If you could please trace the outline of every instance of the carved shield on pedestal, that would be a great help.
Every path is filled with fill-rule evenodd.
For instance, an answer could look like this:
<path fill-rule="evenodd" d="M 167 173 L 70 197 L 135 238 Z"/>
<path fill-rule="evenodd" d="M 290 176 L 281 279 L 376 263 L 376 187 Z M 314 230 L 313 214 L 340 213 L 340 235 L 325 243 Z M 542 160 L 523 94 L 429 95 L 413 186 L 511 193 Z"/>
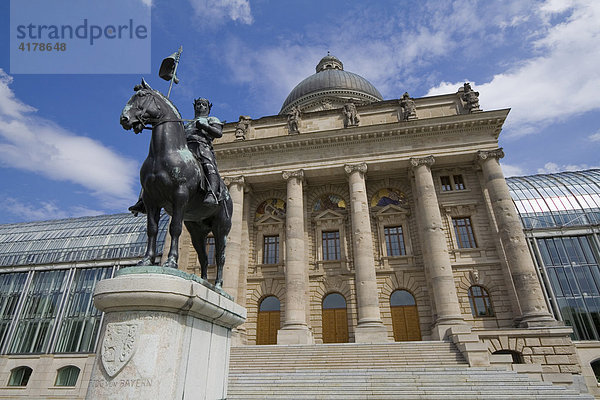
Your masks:
<path fill-rule="evenodd" d="M 107 374 L 112 378 L 128 363 L 135 351 L 137 339 L 138 324 L 128 323 L 109 323 L 106 328 L 106 332 L 102 343 L 101 352 L 101 356 L 102 364 Z"/>

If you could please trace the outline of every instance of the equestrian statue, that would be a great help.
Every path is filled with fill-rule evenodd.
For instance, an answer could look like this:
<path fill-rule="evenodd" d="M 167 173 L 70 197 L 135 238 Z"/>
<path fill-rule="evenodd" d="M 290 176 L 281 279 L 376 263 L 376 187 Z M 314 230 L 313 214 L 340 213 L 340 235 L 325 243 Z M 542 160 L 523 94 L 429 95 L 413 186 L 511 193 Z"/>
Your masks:
<path fill-rule="evenodd" d="M 138 134 L 150 124 L 152 131 L 149 153 L 140 170 L 140 178 L 142 189 L 138 202 L 128 209 L 135 214 L 146 213 L 148 241 L 145 254 L 138 266 L 155 265 L 157 233 L 162 208 L 172 217 L 169 227 L 171 241 L 167 260 L 162 267 L 177 268 L 179 239 L 183 222 L 189 232 L 201 266 L 201 278 L 207 279 L 208 260 L 206 250 L 206 236 L 212 231 L 215 241 L 215 254 L 217 269 L 215 287 L 222 287 L 226 240 L 231 227 L 233 204 L 228 191 L 219 175 L 211 140 L 221 137 L 223 124 L 218 118 L 209 115 L 212 105 L 207 99 L 200 98 L 194 101 L 195 118 L 185 123 L 175 105 L 166 97 L 152 88 L 142 79 L 141 84 L 134 87 L 135 93 L 126 104 L 120 116 L 120 122 L 124 129 L 133 131 Z"/>

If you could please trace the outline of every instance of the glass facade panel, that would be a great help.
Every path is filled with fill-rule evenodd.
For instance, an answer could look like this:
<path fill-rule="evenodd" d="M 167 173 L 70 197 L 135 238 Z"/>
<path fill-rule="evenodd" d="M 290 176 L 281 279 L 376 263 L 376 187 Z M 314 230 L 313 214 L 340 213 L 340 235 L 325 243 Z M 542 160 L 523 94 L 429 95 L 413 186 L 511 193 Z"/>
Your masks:
<path fill-rule="evenodd" d="M 523 225 L 526 229 L 593 225 L 600 223 L 600 199 L 599 170 L 590 170 L 588 171 L 565 172 L 554 174 L 507 178 L 507 183 L 516 206 L 520 214 Z"/>
<path fill-rule="evenodd" d="M 13 322 L 17 308 L 18 303 L 27 280 L 28 273 L 23 272 L 21 273 L 6 273 L 0 275 L 0 348 L 3 347 L 11 325 Z"/>
<path fill-rule="evenodd" d="M 550 282 L 560 314 L 566 325 L 572 326 L 574 330 L 574 340 L 600 340 L 600 266 L 592 251 L 590 237 L 586 236 L 565 236 L 550 238 L 540 238 L 536 240 L 540 253 L 542 263 Z"/>
<path fill-rule="evenodd" d="M 69 290 L 68 297 L 55 351 L 59 353 L 86 352 L 93 352 L 97 336 L 99 332 L 102 313 L 94 307 L 92 299 L 93 293 L 97 283 L 103 279 L 110 278 L 113 267 L 102 268 L 77 269 Z"/>
<path fill-rule="evenodd" d="M 53 270 L 51 271 L 36 271 L 26 296 L 24 306 L 9 349 L 9 353 L 42 353 L 48 351 L 48 347 L 56 321 L 57 316 L 67 281 L 67 270 Z"/>
<path fill-rule="evenodd" d="M 215 246 L 215 238 L 212 236 L 210 236 L 206 238 L 206 251 L 208 263 L 210 265 L 216 265 Z"/>
<path fill-rule="evenodd" d="M 146 245 L 146 216 L 135 217 L 130 214 L 116 214 L 99 216 L 25 223 L 0 225 L 0 266 L 35 265 L 92 260 L 100 260 L 137 257 L 143 255 Z M 167 214 L 162 214 L 159 224 L 159 231 L 157 241 L 157 248 L 162 250 L 164 243 L 169 218 Z"/>

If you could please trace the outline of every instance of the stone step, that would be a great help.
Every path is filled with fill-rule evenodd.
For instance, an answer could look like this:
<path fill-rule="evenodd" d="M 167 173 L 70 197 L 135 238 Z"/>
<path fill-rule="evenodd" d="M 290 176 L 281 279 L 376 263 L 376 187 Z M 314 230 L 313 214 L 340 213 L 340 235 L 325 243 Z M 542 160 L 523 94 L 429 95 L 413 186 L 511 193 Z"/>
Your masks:
<path fill-rule="evenodd" d="M 539 400 L 546 399 L 577 400 L 593 400 L 591 396 L 584 396 L 562 386 L 531 380 L 524 374 L 518 374 L 499 366 L 481 367 L 470 367 L 452 343 L 446 342 L 405 342 L 380 344 L 345 344 L 266 346 L 249 346 L 232 348 L 231 353 L 228 399 L 287 399 L 301 400 L 334 399 L 344 400 L 365 399 L 467 399 L 505 399 Z"/>

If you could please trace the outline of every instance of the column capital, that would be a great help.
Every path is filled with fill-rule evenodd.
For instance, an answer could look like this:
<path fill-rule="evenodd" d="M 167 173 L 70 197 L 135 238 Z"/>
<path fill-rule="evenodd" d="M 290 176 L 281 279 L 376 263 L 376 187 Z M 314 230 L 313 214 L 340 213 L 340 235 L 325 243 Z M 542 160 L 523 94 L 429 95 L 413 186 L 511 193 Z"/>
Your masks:
<path fill-rule="evenodd" d="M 410 163 L 413 169 L 422 165 L 426 165 L 429 169 L 435 162 L 435 158 L 431 155 L 429 156 L 417 158 L 410 158 Z"/>
<path fill-rule="evenodd" d="M 352 164 L 346 164 L 344 167 L 345 172 L 349 175 L 354 172 L 358 172 L 362 174 L 363 176 L 367 171 L 367 164 L 363 162 L 364 163 Z"/>
<path fill-rule="evenodd" d="M 494 158 L 499 160 L 500 159 L 504 157 L 504 155 L 503 148 L 499 148 L 494 150 L 486 151 L 481 150 L 477 152 L 477 160 L 481 162 L 481 161 L 485 161 L 485 160 Z"/>
<path fill-rule="evenodd" d="M 224 182 L 228 187 L 235 184 L 240 186 L 243 188 L 245 185 L 245 177 L 241 175 L 239 176 L 227 176 L 223 177 Z"/>
<path fill-rule="evenodd" d="M 304 170 L 300 169 L 299 170 L 291 171 L 283 171 L 282 174 L 283 179 L 287 181 L 291 178 L 296 178 L 300 180 L 304 180 Z"/>

